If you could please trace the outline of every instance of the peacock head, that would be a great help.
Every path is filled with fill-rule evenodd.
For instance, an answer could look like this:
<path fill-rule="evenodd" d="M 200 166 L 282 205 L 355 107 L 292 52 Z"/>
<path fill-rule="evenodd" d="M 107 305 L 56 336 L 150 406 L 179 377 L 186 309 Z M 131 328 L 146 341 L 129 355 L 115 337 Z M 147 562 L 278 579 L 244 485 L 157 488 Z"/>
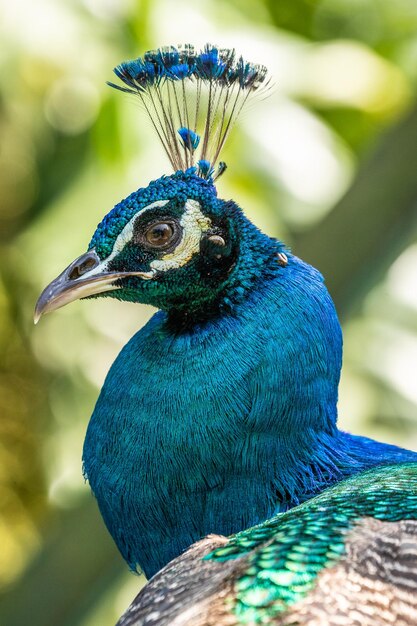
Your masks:
<path fill-rule="evenodd" d="M 106 295 L 122 300 L 146 303 L 165 309 L 185 310 L 189 312 L 198 307 L 214 304 L 220 292 L 226 289 L 239 256 L 242 227 L 251 230 L 251 225 L 246 221 L 236 204 L 218 199 L 213 183 L 198 176 L 191 169 L 152 181 L 147 188 L 140 189 L 118 204 L 106 215 L 95 231 L 87 251 L 71 263 L 41 294 L 36 307 L 36 319 L 46 312 L 54 310 L 76 299 Z"/>
<path fill-rule="evenodd" d="M 104 218 L 93 235 L 88 251 L 73 262 L 42 292 L 37 304 L 35 318 L 79 298 L 107 295 L 118 299 L 153 304 L 159 308 L 190 313 L 204 308 L 208 311 L 227 301 L 225 294 L 232 287 L 237 294 L 253 279 L 254 256 L 270 243 L 276 254 L 276 247 L 247 220 L 236 204 L 218 199 L 214 181 L 227 167 L 222 161 L 215 170 L 221 149 L 238 114 L 250 96 L 264 91 L 267 86 L 266 68 L 236 58 L 234 50 L 222 49 L 209 45 L 198 53 L 189 44 L 178 48 L 171 47 L 148 52 L 140 59 L 123 63 L 114 70 L 125 86 L 112 86 L 136 95 L 152 123 L 175 172 L 150 183 L 148 187 L 139 189 L 114 207 Z"/>

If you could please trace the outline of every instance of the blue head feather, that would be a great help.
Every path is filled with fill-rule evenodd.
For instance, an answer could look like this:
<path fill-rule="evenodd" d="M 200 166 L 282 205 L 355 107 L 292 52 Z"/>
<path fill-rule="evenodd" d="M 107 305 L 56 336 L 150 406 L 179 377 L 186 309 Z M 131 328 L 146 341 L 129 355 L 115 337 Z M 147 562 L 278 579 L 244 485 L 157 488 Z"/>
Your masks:
<path fill-rule="evenodd" d="M 214 169 L 211 164 L 209 160 L 200 159 L 197 163 L 197 171 L 200 176 L 207 179 L 212 179 L 214 173 Z"/>
<path fill-rule="evenodd" d="M 100 257 L 104 259 L 110 254 L 118 234 L 129 221 L 145 207 L 158 200 L 175 199 L 179 203 L 185 204 L 186 200 L 190 198 L 200 201 L 206 206 L 211 207 L 215 210 L 217 195 L 217 190 L 210 177 L 206 180 L 196 175 L 196 168 L 190 168 L 185 172 L 179 171 L 169 176 L 163 176 L 152 182 L 145 188 L 140 188 L 121 201 L 106 215 L 98 226 L 89 244 L 89 249 L 94 248 Z"/>
<path fill-rule="evenodd" d="M 196 58 L 196 70 L 201 78 L 208 79 L 221 79 L 225 74 L 227 70 L 227 64 L 219 56 L 219 50 L 215 47 L 207 46 L 205 50 Z"/>
<path fill-rule="evenodd" d="M 196 133 L 190 129 L 183 127 L 178 130 L 178 133 L 181 137 L 184 143 L 184 146 L 188 148 L 190 151 L 195 150 L 198 146 L 200 142 L 200 136 Z"/>

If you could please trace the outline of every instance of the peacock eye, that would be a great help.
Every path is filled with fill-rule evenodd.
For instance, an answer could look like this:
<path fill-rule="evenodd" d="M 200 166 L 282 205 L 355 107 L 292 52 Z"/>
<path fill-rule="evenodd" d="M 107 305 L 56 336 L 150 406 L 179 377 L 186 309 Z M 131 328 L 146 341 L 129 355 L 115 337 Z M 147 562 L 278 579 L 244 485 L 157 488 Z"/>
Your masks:
<path fill-rule="evenodd" d="M 172 242 L 176 235 L 176 230 L 174 222 L 157 222 L 148 227 L 144 234 L 147 243 L 153 247 L 162 248 L 168 246 Z"/>

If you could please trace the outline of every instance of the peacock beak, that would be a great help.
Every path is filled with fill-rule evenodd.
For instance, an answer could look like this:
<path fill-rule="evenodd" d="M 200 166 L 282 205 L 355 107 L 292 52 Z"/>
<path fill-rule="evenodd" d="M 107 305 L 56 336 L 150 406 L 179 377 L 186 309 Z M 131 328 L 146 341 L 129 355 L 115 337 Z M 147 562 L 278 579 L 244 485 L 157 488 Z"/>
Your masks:
<path fill-rule="evenodd" d="M 107 272 L 106 262 L 102 262 L 94 250 L 90 250 L 76 259 L 56 278 L 43 290 L 35 306 L 34 319 L 35 325 L 42 315 L 57 309 L 75 300 L 96 294 L 121 288 L 122 284 L 114 284 L 121 278 L 129 276 L 137 276 L 144 279 L 149 279 L 154 276 L 154 272 Z"/>

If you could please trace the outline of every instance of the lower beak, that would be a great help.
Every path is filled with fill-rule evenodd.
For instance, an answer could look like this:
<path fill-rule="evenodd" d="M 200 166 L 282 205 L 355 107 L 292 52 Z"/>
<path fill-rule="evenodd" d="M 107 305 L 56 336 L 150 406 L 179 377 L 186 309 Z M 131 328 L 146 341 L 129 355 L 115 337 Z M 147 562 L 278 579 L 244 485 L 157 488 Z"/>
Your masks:
<path fill-rule="evenodd" d="M 57 309 L 75 300 L 96 294 L 119 289 L 123 285 L 115 285 L 116 281 L 124 277 L 135 276 L 145 279 L 153 278 L 154 272 L 107 272 L 105 265 L 99 258 L 95 251 L 91 250 L 76 259 L 56 278 L 43 290 L 35 306 L 34 321 L 36 325 L 42 315 Z"/>

